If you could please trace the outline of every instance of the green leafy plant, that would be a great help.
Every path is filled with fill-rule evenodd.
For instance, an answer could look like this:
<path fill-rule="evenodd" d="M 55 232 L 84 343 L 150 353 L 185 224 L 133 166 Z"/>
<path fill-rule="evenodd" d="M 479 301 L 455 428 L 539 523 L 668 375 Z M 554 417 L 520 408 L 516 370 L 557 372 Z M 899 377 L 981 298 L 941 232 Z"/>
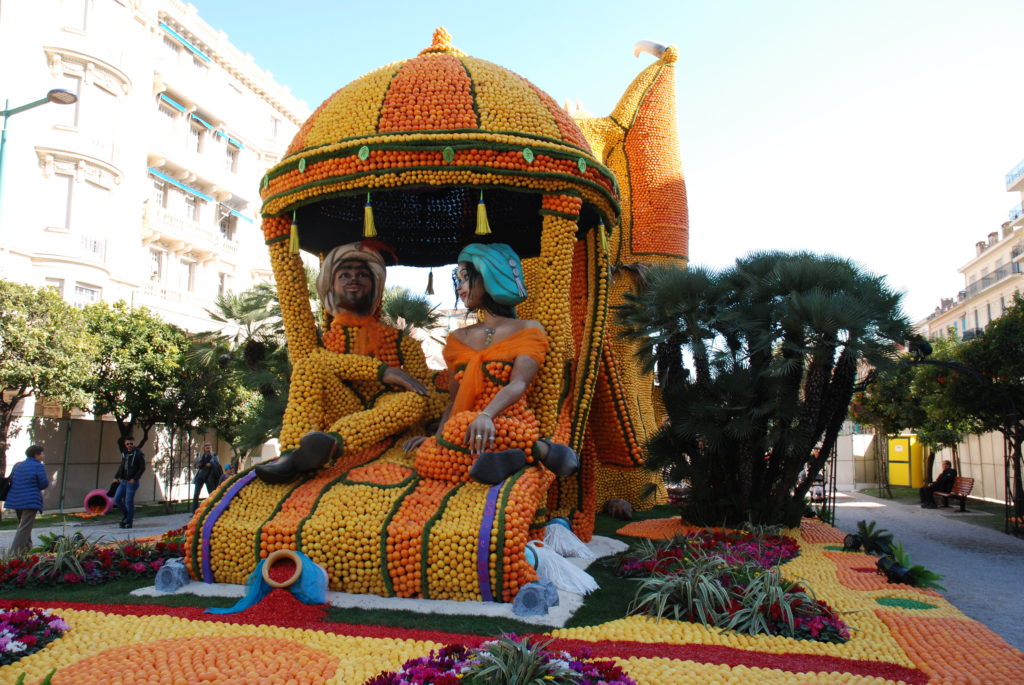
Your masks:
<path fill-rule="evenodd" d="M 729 592 L 721 582 L 722 570 L 728 567 L 721 556 L 704 556 L 694 560 L 671 574 L 665 575 L 656 574 L 641 580 L 629 612 L 634 613 L 644 613 L 661 618 L 666 616 L 675 620 L 698 621 L 705 625 L 716 625 L 728 608 L 730 599 Z"/>
<path fill-rule="evenodd" d="M 484 650 L 476 651 L 475 660 L 463 673 L 463 682 L 482 685 L 486 683 L 501 683 L 509 685 L 572 685 L 578 681 L 576 672 L 564 661 L 550 659 L 543 650 L 552 641 L 531 641 L 528 636 L 518 640 L 508 636 L 501 636 Z"/>
<path fill-rule="evenodd" d="M 917 587 L 935 589 L 946 591 L 939 583 L 944 577 L 920 565 L 913 564 L 902 543 L 897 542 L 892 545 L 892 556 L 895 561 L 906 569 L 906 579 L 909 584 Z"/>
<path fill-rule="evenodd" d="M 874 521 L 868 522 L 862 520 L 857 523 L 858 534 L 861 540 L 865 553 L 886 554 L 891 549 L 893 541 L 893 535 L 883 528 L 876 528 L 876 524 Z"/>
<path fill-rule="evenodd" d="M 93 540 L 78 532 L 71 535 L 53 534 L 48 537 L 42 536 L 42 544 L 32 552 L 40 551 L 38 561 L 31 570 L 33 577 L 40 578 L 69 573 L 81 576 L 85 574 L 83 563 L 93 552 L 95 545 L 99 542 L 100 538 Z"/>

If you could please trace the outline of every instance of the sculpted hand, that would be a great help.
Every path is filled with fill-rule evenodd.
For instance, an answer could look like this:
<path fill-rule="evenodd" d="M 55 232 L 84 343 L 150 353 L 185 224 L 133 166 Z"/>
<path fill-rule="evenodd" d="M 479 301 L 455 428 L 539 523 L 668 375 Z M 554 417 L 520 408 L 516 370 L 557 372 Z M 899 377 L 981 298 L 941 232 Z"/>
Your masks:
<path fill-rule="evenodd" d="M 469 425 L 466 432 L 465 444 L 468 449 L 477 454 L 492 449 L 495 438 L 495 429 L 493 421 L 488 415 L 481 413 Z"/>
<path fill-rule="evenodd" d="M 412 452 L 416 450 L 427 438 L 426 436 L 416 436 L 405 441 L 402 446 L 405 452 Z"/>
<path fill-rule="evenodd" d="M 428 396 L 428 392 L 425 386 L 419 381 L 400 368 L 389 366 L 382 376 L 382 380 L 385 384 L 397 386 L 423 396 Z"/>

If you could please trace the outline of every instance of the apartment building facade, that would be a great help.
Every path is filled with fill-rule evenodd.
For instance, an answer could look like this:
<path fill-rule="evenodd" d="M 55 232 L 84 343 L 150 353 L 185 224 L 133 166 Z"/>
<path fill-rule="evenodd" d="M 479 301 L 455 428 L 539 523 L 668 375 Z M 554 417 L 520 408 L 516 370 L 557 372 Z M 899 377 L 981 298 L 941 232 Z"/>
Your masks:
<path fill-rule="evenodd" d="M 272 277 L 259 226 L 259 181 L 265 169 L 277 162 L 308 112 L 307 107 L 230 42 L 227 35 L 204 22 L 192 5 L 172 0 L 5 0 L 0 8 L 0 56 L 7 67 L 0 79 L 0 93 L 10 108 L 39 99 L 56 87 L 78 96 L 72 105 L 47 104 L 9 117 L 0 192 L 0 277 L 40 286 L 49 284 L 74 304 L 118 300 L 150 308 L 166 320 L 193 332 L 216 327 L 206 314 L 218 293 L 245 288 Z"/>

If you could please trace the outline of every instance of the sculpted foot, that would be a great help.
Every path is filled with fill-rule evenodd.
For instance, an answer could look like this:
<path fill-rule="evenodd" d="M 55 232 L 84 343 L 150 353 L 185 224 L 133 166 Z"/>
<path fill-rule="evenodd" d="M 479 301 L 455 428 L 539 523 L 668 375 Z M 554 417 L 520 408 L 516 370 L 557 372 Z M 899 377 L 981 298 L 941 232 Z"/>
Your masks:
<path fill-rule="evenodd" d="M 292 454 L 293 465 L 296 471 L 305 472 L 317 470 L 328 463 L 339 452 L 339 443 L 336 438 L 326 433 L 315 431 L 303 436 L 300 441 L 300 445 Z"/>
<path fill-rule="evenodd" d="M 542 459 L 538 458 L 540 462 L 559 477 L 565 477 L 573 475 L 578 471 L 580 464 L 577 453 L 566 445 L 551 442 L 547 440 L 540 440 L 547 448 L 547 455 Z"/>
<path fill-rule="evenodd" d="M 526 466 L 526 459 L 525 452 L 520 449 L 509 449 L 497 452 L 485 452 L 479 455 L 470 470 L 470 475 L 473 479 L 485 484 L 494 485 L 503 481 L 508 477 L 518 472 Z"/>
<path fill-rule="evenodd" d="M 293 456 L 295 451 L 290 451 L 282 454 L 280 458 L 268 463 L 257 465 L 255 469 L 257 476 L 263 481 L 270 484 L 277 484 L 289 482 L 297 476 L 299 472 L 295 469 Z"/>

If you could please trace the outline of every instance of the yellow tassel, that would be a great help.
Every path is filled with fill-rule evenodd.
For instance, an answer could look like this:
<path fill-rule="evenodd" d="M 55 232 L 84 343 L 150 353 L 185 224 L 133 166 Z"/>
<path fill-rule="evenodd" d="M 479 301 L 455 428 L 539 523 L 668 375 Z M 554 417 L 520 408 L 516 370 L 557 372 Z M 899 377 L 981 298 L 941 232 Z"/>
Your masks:
<path fill-rule="evenodd" d="M 367 193 L 367 199 L 364 208 L 364 229 L 363 236 L 366 238 L 372 238 L 377 236 L 373 214 L 370 193 Z"/>
<path fill-rule="evenodd" d="M 426 294 L 430 295 L 434 295 L 434 281 L 432 269 L 430 269 L 428 277 L 428 281 L 426 289 Z"/>
<path fill-rule="evenodd" d="M 599 232 L 601 249 L 604 254 L 608 254 L 608 246 L 606 230 L 605 225 L 602 218 L 599 222 L 598 230 Z"/>
<path fill-rule="evenodd" d="M 488 221 L 485 202 L 484 201 L 483 192 L 481 189 L 477 210 L 477 223 L 475 233 L 477 235 L 487 235 L 491 234 L 491 229 Z"/>
<path fill-rule="evenodd" d="M 297 217 L 297 212 L 293 211 L 293 218 L 290 226 L 289 247 L 290 254 L 298 254 L 300 250 Z"/>

